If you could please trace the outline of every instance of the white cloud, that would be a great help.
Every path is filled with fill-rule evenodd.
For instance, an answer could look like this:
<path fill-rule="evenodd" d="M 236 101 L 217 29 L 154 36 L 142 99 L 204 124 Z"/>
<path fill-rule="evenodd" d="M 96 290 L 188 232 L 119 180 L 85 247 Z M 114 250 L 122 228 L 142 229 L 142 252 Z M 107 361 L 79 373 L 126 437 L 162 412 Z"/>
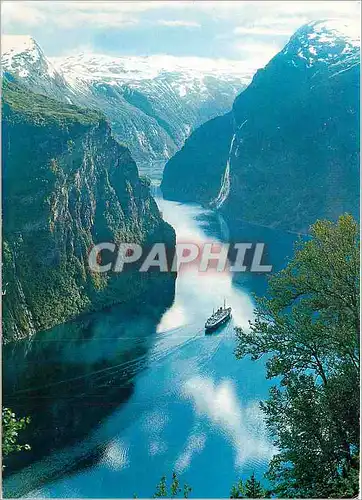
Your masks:
<path fill-rule="evenodd" d="M 150 456 L 162 455 L 166 452 L 168 447 L 165 441 L 161 437 L 162 432 L 168 421 L 167 413 L 155 410 L 146 414 L 143 419 L 142 425 L 142 429 L 146 435 L 146 439 L 149 439 L 149 443 L 148 448 Z"/>
<path fill-rule="evenodd" d="M 35 8 L 30 2 L 28 6 L 25 2 L 3 2 L 1 6 L 1 13 L 3 25 L 14 24 L 24 24 L 31 27 L 41 24 L 46 21 L 46 17 L 40 9 Z"/>
<path fill-rule="evenodd" d="M 142 426 L 145 432 L 152 434 L 152 435 L 160 433 L 168 422 L 168 417 L 165 413 L 160 411 L 155 410 L 147 414 L 146 414 L 143 420 Z"/>
<path fill-rule="evenodd" d="M 96 27 L 120 27 L 133 25 L 138 23 L 137 13 L 142 12 L 141 5 L 135 5 L 132 7 L 129 2 L 76 2 L 50 1 L 38 2 L 8 1 L 2 3 L 2 15 L 3 27 L 13 26 L 26 27 L 44 26 L 49 22 L 61 28 L 73 28 L 86 25 Z"/>
<path fill-rule="evenodd" d="M 199 434 L 195 433 L 190 435 L 186 443 L 184 451 L 180 455 L 176 461 L 174 469 L 179 473 L 183 473 L 191 464 L 193 458 L 195 454 L 202 452 L 205 446 L 206 441 L 206 437 L 204 433 Z"/>
<path fill-rule="evenodd" d="M 104 463 L 110 468 L 116 470 L 123 469 L 129 465 L 129 456 L 128 458 L 129 451 L 128 447 L 124 442 L 119 440 L 116 437 L 112 442 L 108 444 L 103 454 L 102 458 Z"/>
<path fill-rule="evenodd" d="M 152 440 L 149 445 L 149 455 L 151 456 L 162 455 L 166 452 L 168 448 L 165 442 L 160 440 Z"/>
<path fill-rule="evenodd" d="M 111 12 L 98 12 L 96 16 L 91 12 L 85 12 L 79 11 L 73 13 L 70 15 L 65 13 L 57 17 L 57 25 L 66 28 L 75 28 L 80 25 L 86 25 L 101 28 L 117 28 L 133 26 L 138 24 L 138 20 L 134 18 L 125 16 L 118 13 L 116 15 Z"/>
<path fill-rule="evenodd" d="M 266 64 L 275 51 L 266 45 L 263 50 L 255 49 L 255 43 L 259 44 L 267 39 L 280 50 L 288 37 L 305 22 L 328 18 L 334 18 L 346 21 L 359 20 L 360 16 L 359 2 L 353 1 L 269 1 L 172 1 L 168 0 L 164 1 L 26 1 L 2 1 L 2 29 L 4 33 L 33 35 L 39 41 L 48 45 L 43 48 L 49 55 L 48 46 L 52 47 L 54 55 L 67 52 L 83 44 L 91 44 L 107 46 L 107 37 L 96 38 L 108 29 L 119 30 L 138 29 L 139 36 L 137 50 L 142 42 L 143 28 L 145 28 L 145 52 L 148 56 L 147 46 L 149 33 L 158 26 L 183 29 L 190 39 L 185 39 L 185 55 L 189 55 L 193 47 L 196 55 L 212 57 L 239 58 L 248 66 L 255 68 Z M 152 38 L 155 53 L 164 53 L 182 55 L 183 47 L 177 46 L 177 41 L 168 41 L 168 30 L 162 30 L 157 38 Z M 68 38 L 64 48 L 54 40 L 61 40 L 65 33 Z M 246 57 L 245 46 L 251 48 L 250 58 Z M 205 49 L 205 39 L 211 41 Z M 191 43 L 191 37 L 195 37 L 194 47 Z"/>
<path fill-rule="evenodd" d="M 286 28 L 282 28 L 276 29 L 272 27 L 255 26 L 253 27 L 236 27 L 233 31 L 234 34 L 239 35 L 270 35 L 272 36 L 285 35 L 287 36 L 292 34 L 294 30 L 292 28 L 288 29 Z"/>
<path fill-rule="evenodd" d="M 221 433 L 228 437 L 233 445 L 235 453 L 235 465 L 240 467 L 252 460 L 269 460 L 274 452 L 274 448 L 268 438 L 268 431 L 257 401 L 250 402 L 245 406 L 239 401 L 232 380 L 224 380 L 218 386 L 210 377 L 196 376 L 186 382 L 184 388 L 185 396 L 191 398 L 198 413 L 207 418 L 215 425 L 219 427 Z M 203 447 L 204 443 L 196 436 L 186 448 L 185 453 L 179 459 L 179 465 L 187 466 L 190 454 L 200 446 Z M 196 438 L 195 447 L 193 444 Z"/>
<path fill-rule="evenodd" d="M 175 20 L 160 20 L 156 23 L 162 26 L 173 27 L 179 27 L 196 28 L 200 28 L 202 24 L 195 22 L 191 21 Z"/>
<path fill-rule="evenodd" d="M 310 2 L 301 1 L 285 2 L 276 2 L 284 4 L 283 11 L 287 14 L 289 13 L 293 14 L 304 13 L 312 15 L 316 13 L 325 13 L 329 16 L 338 17 L 355 17 L 360 12 L 360 2 L 356 1 L 324 1 L 326 0 L 318 1 L 315 0 Z"/>
<path fill-rule="evenodd" d="M 355 1 L 319 1 L 307 2 L 295 1 L 291 2 L 279 1 L 195 1 L 90 1 L 86 2 L 76 1 L 20 1 L 2 1 L 3 24 L 20 23 L 30 26 L 41 25 L 46 19 L 57 23 L 60 17 L 60 25 L 65 25 L 67 19 L 70 26 L 74 26 L 76 20 L 80 22 L 88 22 L 93 25 L 102 26 L 120 26 L 137 22 L 141 16 L 145 16 L 148 12 L 159 11 L 163 13 L 178 11 L 177 21 L 158 21 L 175 26 L 196 27 L 200 22 L 189 19 L 190 12 L 196 15 L 201 14 L 207 18 L 214 19 L 224 19 L 241 24 L 240 28 L 253 29 L 253 23 L 260 25 L 259 20 L 267 15 L 276 22 L 285 21 L 286 25 L 290 24 L 288 18 L 299 16 L 307 18 L 318 16 L 353 18 L 359 17 L 359 3 Z M 187 12 L 187 19 L 182 19 L 182 12 Z"/>
<path fill-rule="evenodd" d="M 252 67 L 256 69 L 263 67 L 281 50 L 283 44 L 279 45 L 275 43 L 263 43 L 259 41 L 254 42 L 249 40 L 238 39 L 237 41 L 233 43 L 233 48 L 235 52 L 239 54 L 242 59 Z"/>

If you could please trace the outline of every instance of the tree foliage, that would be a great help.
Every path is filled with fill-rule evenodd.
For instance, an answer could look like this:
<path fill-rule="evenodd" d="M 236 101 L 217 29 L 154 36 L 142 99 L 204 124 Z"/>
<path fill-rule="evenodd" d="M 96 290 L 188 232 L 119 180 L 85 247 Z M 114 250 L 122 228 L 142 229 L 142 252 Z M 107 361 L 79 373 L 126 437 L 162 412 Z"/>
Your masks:
<path fill-rule="evenodd" d="M 236 484 L 232 486 L 230 493 L 230 498 L 270 498 L 270 492 L 262 487 L 261 483 L 256 478 L 254 472 L 244 483 L 241 479 Z M 185 482 L 182 489 L 177 473 L 173 472 L 170 487 L 168 490 L 166 476 L 162 476 L 156 488 L 153 498 L 177 498 L 182 494 L 183 498 L 189 498 L 192 488 Z M 138 498 L 135 494 L 133 498 Z"/>
<path fill-rule="evenodd" d="M 253 473 L 250 478 L 246 480 L 245 485 L 245 497 L 248 498 L 265 498 L 269 495 L 268 494 L 261 485 L 260 481 L 256 481 L 255 474 Z"/>
<path fill-rule="evenodd" d="M 230 493 L 230 498 L 269 498 L 270 494 L 267 490 L 263 488 L 260 482 L 256 478 L 254 472 L 244 483 L 241 479 L 236 484 L 232 486 Z"/>
<path fill-rule="evenodd" d="M 177 498 L 183 492 L 183 498 L 188 498 L 190 493 L 192 490 L 190 486 L 185 482 L 182 489 L 177 475 L 174 471 L 172 475 L 172 480 L 170 485 L 170 489 L 168 491 L 166 476 L 163 476 L 157 486 L 155 491 L 154 498 Z"/>
<path fill-rule="evenodd" d="M 257 299 L 255 318 L 250 324 L 250 330 L 238 329 L 236 354 L 239 359 L 249 354 L 254 361 L 266 355 L 267 378 L 278 377 L 279 384 L 271 389 L 269 399 L 261 405 L 278 452 L 271 461 L 268 474 L 275 486 L 276 495 L 284 497 L 325 497 L 341 496 L 358 493 L 357 456 L 359 449 L 359 226 L 350 215 L 342 215 L 336 223 L 328 221 L 318 221 L 311 227 L 311 239 L 306 242 L 299 242 L 292 260 L 283 270 L 270 278 L 268 296 Z"/>
<path fill-rule="evenodd" d="M 19 432 L 22 430 L 28 425 L 30 421 L 29 417 L 18 418 L 12 410 L 8 408 L 3 408 L 2 413 L 2 449 L 3 459 L 7 456 L 12 453 L 17 452 L 24 450 L 30 450 L 30 446 L 27 444 L 20 444 L 18 440 L 19 438 Z"/>

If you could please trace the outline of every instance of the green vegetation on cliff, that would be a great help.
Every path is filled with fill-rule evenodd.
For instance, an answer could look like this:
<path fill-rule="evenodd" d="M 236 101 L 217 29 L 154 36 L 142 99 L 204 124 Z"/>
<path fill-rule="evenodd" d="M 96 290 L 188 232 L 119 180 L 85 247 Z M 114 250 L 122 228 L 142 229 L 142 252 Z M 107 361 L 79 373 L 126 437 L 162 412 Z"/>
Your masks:
<path fill-rule="evenodd" d="M 119 276 L 92 274 L 88 267 L 88 252 L 94 244 L 105 241 L 118 243 L 128 241 L 145 244 L 150 240 L 158 239 L 174 245 L 174 232 L 162 219 L 147 185 L 140 180 L 136 166 L 128 150 L 114 139 L 109 126 L 103 116 L 95 112 L 59 103 L 41 95 L 33 94 L 14 83 L 6 83 L 3 95 L 3 120 L 2 133 L 3 155 L 3 330 L 5 340 L 23 337 L 39 330 L 48 328 L 74 317 L 80 313 L 131 300 L 144 292 L 154 277 L 144 276 L 139 273 L 123 273 Z"/>
<path fill-rule="evenodd" d="M 50 122 L 62 124 L 77 122 L 85 125 L 94 124 L 105 118 L 100 112 L 90 109 L 62 103 L 40 94 L 36 94 L 25 89 L 17 83 L 4 80 L 2 91 L 2 97 L 5 108 L 8 106 L 14 113 L 13 118 L 22 120 L 27 119 L 35 123 L 43 123 Z"/>
<path fill-rule="evenodd" d="M 255 361 L 266 355 L 267 378 L 278 378 L 278 384 L 271 388 L 269 399 L 261 405 L 277 451 L 270 464 L 268 476 L 274 486 L 274 492 L 280 498 L 335 498 L 352 497 L 358 495 L 359 414 L 359 231 L 357 222 L 349 215 L 342 215 L 337 222 L 317 221 L 311 228 L 312 239 L 303 244 L 298 245 L 294 257 L 285 269 L 270 278 L 268 296 L 257 299 L 255 318 L 250 324 L 250 330 L 239 329 L 237 333 L 238 341 L 236 353 L 238 359 L 248 355 Z"/>

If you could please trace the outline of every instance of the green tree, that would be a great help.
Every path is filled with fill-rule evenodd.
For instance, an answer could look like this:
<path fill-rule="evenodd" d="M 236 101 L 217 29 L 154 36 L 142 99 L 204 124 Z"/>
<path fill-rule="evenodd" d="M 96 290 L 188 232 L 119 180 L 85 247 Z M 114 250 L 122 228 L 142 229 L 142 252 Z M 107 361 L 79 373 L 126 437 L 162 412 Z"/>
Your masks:
<path fill-rule="evenodd" d="M 271 389 L 269 399 L 261 405 L 278 452 L 271 462 L 268 475 L 275 485 L 276 495 L 287 497 L 327 497 L 343 493 L 343 488 L 354 491 L 356 463 L 356 458 L 359 448 L 359 237 L 358 225 L 350 215 L 342 215 L 337 222 L 318 221 L 311 227 L 311 240 L 297 243 L 295 255 L 285 269 L 269 278 L 268 297 L 257 298 L 255 318 L 250 324 L 250 330 L 238 329 L 236 354 L 239 359 L 249 354 L 255 361 L 266 355 L 267 378 L 279 377 L 279 385 Z"/>
<path fill-rule="evenodd" d="M 18 418 L 12 410 L 8 408 L 3 408 L 2 413 L 2 450 L 3 458 L 7 457 L 10 453 L 18 452 L 24 450 L 30 450 L 30 446 L 27 444 L 21 444 L 18 442 L 19 436 L 19 432 L 25 428 L 30 421 L 29 417 Z"/>
<path fill-rule="evenodd" d="M 141 175 L 140 178 L 141 184 L 148 188 L 150 188 L 152 183 L 152 181 L 150 177 L 146 175 Z"/>
<path fill-rule="evenodd" d="M 263 488 L 260 482 L 256 478 L 254 472 L 244 483 L 241 479 L 236 484 L 232 486 L 230 493 L 230 498 L 269 498 L 270 494 L 267 490 Z"/>
<path fill-rule="evenodd" d="M 176 498 L 181 491 L 181 490 L 178 478 L 176 473 L 174 472 L 173 471 L 172 479 L 171 488 L 170 486 L 171 492 L 171 498 Z"/>
<path fill-rule="evenodd" d="M 189 498 L 189 494 L 191 493 L 192 489 L 186 482 L 184 485 L 183 492 L 183 496 L 185 499 Z"/>
<path fill-rule="evenodd" d="M 236 484 L 232 486 L 230 493 L 230 498 L 245 498 L 244 493 L 244 486 L 242 480 L 239 480 Z"/>
<path fill-rule="evenodd" d="M 168 496 L 167 493 L 167 488 L 166 477 L 164 476 L 163 475 L 159 483 L 156 488 L 155 495 L 154 493 L 154 498 L 164 498 Z"/>
<path fill-rule="evenodd" d="M 254 472 L 250 478 L 246 480 L 244 489 L 245 491 L 245 497 L 248 498 L 265 498 L 266 496 L 266 492 L 262 487 L 260 482 L 256 480 Z"/>
<path fill-rule="evenodd" d="M 160 481 L 156 488 L 156 491 L 153 498 L 177 498 L 182 491 L 183 493 L 183 498 L 188 498 L 190 493 L 192 490 L 190 486 L 185 482 L 182 489 L 177 475 L 174 471 L 173 473 L 169 493 L 167 486 L 166 476 L 163 476 Z"/>

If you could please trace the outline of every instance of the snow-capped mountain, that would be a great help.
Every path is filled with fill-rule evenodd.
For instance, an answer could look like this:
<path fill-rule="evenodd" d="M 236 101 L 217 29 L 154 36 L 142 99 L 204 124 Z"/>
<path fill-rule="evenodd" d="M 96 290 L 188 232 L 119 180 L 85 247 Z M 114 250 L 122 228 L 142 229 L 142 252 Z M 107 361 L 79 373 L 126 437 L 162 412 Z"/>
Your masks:
<path fill-rule="evenodd" d="M 241 65 L 236 62 L 211 60 L 196 58 L 177 58 L 169 56 L 134 57 L 116 57 L 94 54 L 82 54 L 65 58 L 47 58 L 37 43 L 30 37 L 4 36 L 2 62 L 3 70 L 37 92 L 42 93 L 61 101 L 99 109 L 107 116 L 118 139 L 129 147 L 133 156 L 141 168 L 146 168 L 153 164 L 162 164 L 179 149 L 192 130 L 204 122 L 230 109 L 234 98 L 245 86 L 250 79 Z"/>
<path fill-rule="evenodd" d="M 50 61 L 46 57 L 41 48 L 31 36 L 5 35 L 2 38 L 1 51 L 1 66 L 2 72 L 11 77 L 15 77 L 35 92 L 47 95 L 56 99 L 62 102 L 70 102 L 70 96 L 67 100 L 67 95 L 69 91 L 67 84 L 61 72 L 58 72 Z"/>
<path fill-rule="evenodd" d="M 303 25 L 291 38 L 284 48 L 262 69 L 258 70 L 249 86 L 235 98 L 232 112 L 205 123 L 187 139 L 184 146 L 165 166 L 162 184 L 163 194 L 171 199 L 209 203 L 223 210 L 225 214 L 255 223 L 307 232 L 310 225 L 318 218 L 335 219 L 345 211 L 358 215 L 359 122 L 360 50 L 359 30 L 335 21 L 321 21 Z"/>
<path fill-rule="evenodd" d="M 230 108 L 234 97 L 243 87 L 246 79 L 236 64 L 232 67 L 226 63 L 217 64 L 213 61 L 203 61 L 203 66 L 198 59 L 184 60 L 168 56 L 136 57 L 115 57 L 100 55 L 81 54 L 63 59 L 53 59 L 54 66 L 62 71 L 69 87 L 85 98 L 85 102 L 90 102 L 98 106 L 104 111 L 111 121 L 113 129 L 120 139 L 130 146 L 135 159 L 141 164 L 159 160 L 165 160 L 172 156 L 195 127 Z"/>
<path fill-rule="evenodd" d="M 337 65 L 340 70 L 353 64 L 359 64 L 360 33 L 358 25 L 343 23 L 337 20 L 328 20 L 326 21 L 317 21 L 309 23 L 301 27 L 292 37 L 281 53 L 290 57 L 293 65 L 301 65 L 310 68 L 319 69 L 323 67 L 329 67 L 335 71 Z"/>

